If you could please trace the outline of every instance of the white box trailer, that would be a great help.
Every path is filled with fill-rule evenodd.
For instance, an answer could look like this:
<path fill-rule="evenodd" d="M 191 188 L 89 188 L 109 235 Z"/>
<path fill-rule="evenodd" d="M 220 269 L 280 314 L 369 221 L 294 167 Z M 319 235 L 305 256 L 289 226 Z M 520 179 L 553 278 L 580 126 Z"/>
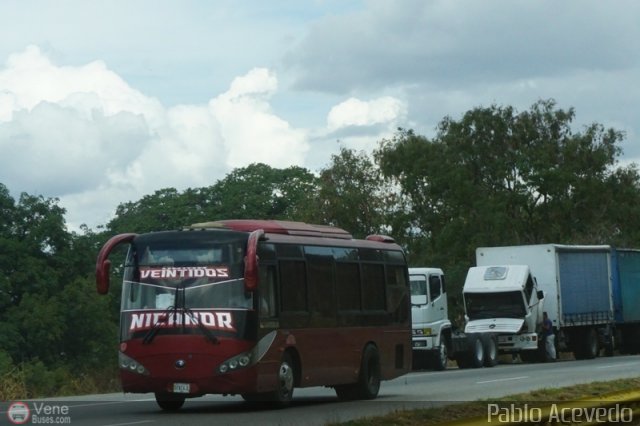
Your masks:
<path fill-rule="evenodd" d="M 605 348 L 609 354 L 613 349 L 613 336 L 614 305 L 612 289 L 611 253 L 612 247 L 605 245 L 573 245 L 545 244 L 501 247 L 481 247 L 476 250 L 476 262 L 478 266 L 507 265 L 526 265 L 537 282 L 537 289 L 544 292 L 543 307 L 553 324 L 559 349 L 572 351 L 577 359 L 597 357 L 600 348 Z"/>

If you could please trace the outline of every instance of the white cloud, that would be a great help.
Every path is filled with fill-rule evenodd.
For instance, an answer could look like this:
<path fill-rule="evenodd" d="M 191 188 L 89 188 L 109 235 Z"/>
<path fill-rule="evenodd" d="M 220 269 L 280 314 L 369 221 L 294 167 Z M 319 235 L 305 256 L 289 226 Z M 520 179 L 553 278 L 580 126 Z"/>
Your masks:
<path fill-rule="evenodd" d="M 576 124 L 597 122 L 626 131 L 625 157 L 640 158 L 637 102 L 640 71 L 637 17 L 640 3 L 628 0 L 607 4 L 593 0 L 543 1 L 499 0 L 495 2 L 406 0 L 401 8 L 385 0 L 344 1 L 290 2 L 274 7 L 253 0 L 241 6 L 233 2 L 196 3 L 178 6 L 145 0 L 133 6 L 125 1 L 103 6 L 73 0 L 63 6 L 38 6 L 46 12 L 34 15 L 32 2 L 19 2 L 0 16 L 6 34 L 0 44 L 0 103 L 0 179 L 15 195 L 22 191 L 62 199 L 69 223 L 103 224 L 117 203 L 134 200 L 165 186 L 181 189 L 212 184 L 234 168 L 260 161 L 278 168 L 296 164 L 314 171 L 326 166 L 340 146 L 369 151 L 401 126 L 431 136 L 444 116 L 458 118 L 471 108 L 495 103 L 525 110 L 539 99 L 554 98 L 561 109 L 576 108 Z"/>
<path fill-rule="evenodd" d="M 292 128 L 288 122 L 275 115 L 271 110 L 268 99 L 277 90 L 277 81 L 274 75 L 265 69 L 253 69 L 247 74 L 234 80 L 229 91 L 211 100 L 209 104 L 210 109 L 219 122 L 227 156 L 227 165 L 234 168 L 257 162 L 267 163 L 275 167 L 284 167 L 303 164 L 308 147 L 306 131 Z"/>
<path fill-rule="evenodd" d="M 242 167 L 254 162 L 263 162 L 278 168 L 303 163 L 308 148 L 305 131 L 294 128 L 270 109 L 269 98 L 278 90 L 276 75 L 265 69 L 255 69 L 233 81 L 228 91 L 212 99 L 208 105 L 181 105 L 166 109 L 156 100 L 134 89 L 99 61 L 76 67 L 54 65 L 35 45 L 20 53 L 11 55 L 4 68 L 0 70 L 0 172 L 0 181 L 14 193 L 22 192 L 60 198 L 62 204 L 68 211 L 67 222 L 75 229 L 83 222 L 92 227 L 106 222 L 118 203 L 135 200 L 160 188 L 173 187 L 178 189 L 211 185 L 235 167 Z"/>
<path fill-rule="evenodd" d="M 405 107 L 401 101 L 395 98 L 386 96 L 367 102 L 355 98 L 351 98 L 333 107 L 328 115 L 327 122 L 328 130 L 333 131 L 344 127 L 353 126 L 366 126 L 378 124 L 398 122 L 406 113 Z"/>
<path fill-rule="evenodd" d="M 0 91 L 12 94 L 14 111 L 24 109 L 30 110 L 42 102 L 53 102 L 80 111 L 89 117 L 96 108 L 100 109 L 108 116 L 124 111 L 136 114 L 144 114 L 148 121 L 157 123 L 158 116 L 162 114 L 162 107 L 158 101 L 144 95 L 131 87 L 116 74 L 108 69 L 102 61 L 95 61 L 83 66 L 75 67 L 56 66 L 34 45 L 28 47 L 22 52 L 10 55 L 6 63 L 6 67 L 0 74 Z M 0 119 L 7 121 L 12 116 L 4 114 Z"/>

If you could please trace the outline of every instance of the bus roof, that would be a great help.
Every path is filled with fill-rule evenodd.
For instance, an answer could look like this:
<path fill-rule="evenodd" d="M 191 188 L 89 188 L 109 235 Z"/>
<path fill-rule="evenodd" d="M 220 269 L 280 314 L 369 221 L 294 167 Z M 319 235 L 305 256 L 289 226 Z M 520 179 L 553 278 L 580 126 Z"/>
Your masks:
<path fill-rule="evenodd" d="M 257 220 L 233 219 L 231 220 L 224 220 L 194 224 L 188 227 L 188 229 L 206 229 L 217 228 L 228 229 L 238 231 L 250 232 L 261 229 L 266 233 L 305 236 L 346 239 L 352 239 L 352 235 L 343 229 L 335 227 L 323 225 L 314 225 L 301 222 L 273 220 Z"/>

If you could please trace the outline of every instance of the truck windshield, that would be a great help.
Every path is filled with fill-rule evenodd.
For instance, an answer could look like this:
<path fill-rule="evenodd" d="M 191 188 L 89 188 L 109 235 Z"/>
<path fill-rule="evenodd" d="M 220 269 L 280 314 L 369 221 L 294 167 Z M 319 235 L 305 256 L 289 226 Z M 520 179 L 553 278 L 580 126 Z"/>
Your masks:
<path fill-rule="evenodd" d="M 252 308 L 251 294 L 245 294 L 243 274 L 244 266 L 244 257 L 247 235 L 243 233 L 195 233 L 162 233 L 158 235 L 142 236 L 134 242 L 128 254 L 125 266 L 125 276 L 123 287 L 122 310 L 166 309 L 172 307 L 195 309 L 204 308 Z M 184 294 L 177 297 L 179 291 Z M 219 238 L 211 238 L 214 234 Z"/>
<path fill-rule="evenodd" d="M 526 314 L 524 299 L 521 291 L 511 291 L 510 292 L 488 293 L 464 293 L 465 305 L 467 314 L 470 320 L 486 319 L 493 318 L 524 318 Z"/>
<path fill-rule="evenodd" d="M 411 296 L 427 296 L 427 283 L 425 275 L 411 275 L 410 278 L 411 292 Z"/>

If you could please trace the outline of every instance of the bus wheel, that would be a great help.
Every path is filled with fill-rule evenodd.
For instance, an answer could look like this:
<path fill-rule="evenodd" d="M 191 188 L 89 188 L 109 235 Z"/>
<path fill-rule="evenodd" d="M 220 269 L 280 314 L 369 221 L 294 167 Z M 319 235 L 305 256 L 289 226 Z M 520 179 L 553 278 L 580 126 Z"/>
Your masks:
<path fill-rule="evenodd" d="M 372 345 L 367 345 L 362 356 L 360 370 L 358 380 L 356 383 L 334 386 L 337 396 L 341 400 L 373 399 L 377 397 L 379 391 L 381 378 L 380 367 L 380 360 L 378 351 L 376 347 Z"/>
<path fill-rule="evenodd" d="M 183 405 L 185 401 L 185 397 L 167 393 L 155 393 L 155 398 L 157 403 L 159 407 L 166 411 L 176 411 L 180 409 Z"/>
<path fill-rule="evenodd" d="M 380 359 L 378 351 L 376 347 L 372 345 L 367 345 L 363 353 L 359 377 L 356 387 L 357 391 L 356 394 L 359 399 L 373 399 L 377 397 L 379 391 L 381 379 L 380 364 Z"/>
<path fill-rule="evenodd" d="M 293 395 L 295 380 L 295 367 L 291 355 L 287 352 L 285 352 L 282 358 L 278 371 L 277 383 L 279 387 L 268 395 L 267 399 L 275 403 L 280 406 L 286 406 L 291 402 Z"/>
<path fill-rule="evenodd" d="M 245 393 L 240 396 L 247 402 L 252 403 L 264 401 L 264 395 L 262 395 L 258 393 Z"/>

